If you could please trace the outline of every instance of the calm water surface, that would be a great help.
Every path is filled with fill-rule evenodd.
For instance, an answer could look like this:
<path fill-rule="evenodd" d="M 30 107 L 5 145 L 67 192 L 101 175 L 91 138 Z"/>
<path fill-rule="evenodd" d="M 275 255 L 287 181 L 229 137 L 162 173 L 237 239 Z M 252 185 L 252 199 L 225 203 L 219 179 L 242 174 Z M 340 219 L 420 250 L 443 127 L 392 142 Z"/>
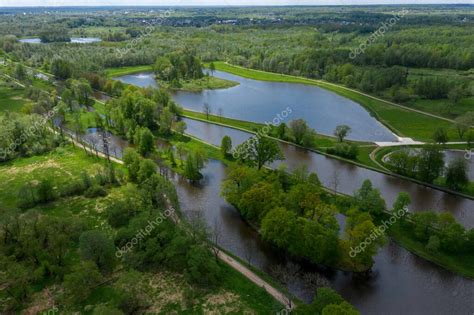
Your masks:
<path fill-rule="evenodd" d="M 351 274 L 337 271 L 324 271 L 308 266 L 302 266 L 289 260 L 260 239 L 259 235 L 242 220 L 236 209 L 227 203 L 220 195 L 221 182 L 226 176 L 226 167 L 219 161 L 211 160 L 203 170 L 204 179 L 198 184 L 193 185 L 175 174 L 172 179 L 175 183 L 183 213 L 187 218 L 202 217 L 211 230 L 217 229 L 221 232 L 218 243 L 224 248 L 285 283 L 292 293 L 308 303 L 314 297 L 315 283 L 322 284 L 328 283 L 355 306 L 364 314 L 459 314 L 472 315 L 474 308 L 474 282 L 452 274 L 428 262 L 413 255 L 397 245 L 392 243 L 382 249 L 375 258 L 374 274 L 366 279 L 353 278 Z M 217 144 L 221 135 L 230 135 L 236 143 L 243 142 L 250 135 L 233 129 L 187 120 L 188 132 L 201 137 L 218 133 L 219 137 L 204 139 Z M 111 142 L 117 141 L 116 146 L 125 148 L 126 144 L 123 140 L 111 136 Z M 301 163 L 307 163 L 313 159 L 304 159 Z M 347 171 L 341 162 L 341 172 Z M 424 197 L 430 199 L 431 193 Z M 216 126 L 223 130 L 215 130 Z M 93 129 L 88 133 L 94 133 Z"/>
<path fill-rule="evenodd" d="M 348 138 L 363 141 L 396 141 L 396 137 L 384 126 L 374 118 L 361 105 L 327 90 L 315 86 L 300 84 L 259 81 L 244 78 L 224 72 L 216 71 L 213 76 L 238 82 L 239 85 L 228 89 L 206 90 L 199 92 L 176 91 L 173 95 L 174 100 L 185 108 L 196 111 L 202 111 L 204 103 L 208 103 L 215 115 L 222 109 L 222 116 L 261 123 L 272 122 L 275 117 L 289 107 L 292 112 L 284 122 L 302 118 L 307 121 L 308 125 L 319 133 L 331 135 L 337 125 L 348 125 L 353 129 Z M 145 72 L 114 78 L 123 82 L 143 87 L 158 87 L 152 72 Z"/>
<path fill-rule="evenodd" d="M 101 40 L 100 38 L 86 37 L 85 38 L 71 37 L 71 39 L 70 43 L 86 43 L 84 44 L 91 43 L 100 42 Z M 23 43 L 38 44 L 42 44 L 42 43 L 40 38 L 27 38 L 23 39 L 19 39 L 19 42 Z"/>

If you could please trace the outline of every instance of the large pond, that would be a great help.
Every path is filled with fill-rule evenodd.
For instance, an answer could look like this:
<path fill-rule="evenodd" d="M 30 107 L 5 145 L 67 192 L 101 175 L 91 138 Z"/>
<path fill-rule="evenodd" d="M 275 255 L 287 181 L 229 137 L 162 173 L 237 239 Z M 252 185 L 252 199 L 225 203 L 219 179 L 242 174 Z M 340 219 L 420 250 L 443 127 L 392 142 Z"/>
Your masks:
<path fill-rule="evenodd" d="M 100 42 L 101 40 L 100 38 L 88 37 L 71 37 L 71 39 L 70 43 L 81 43 L 85 44 L 92 43 Z M 39 38 L 25 38 L 23 39 L 19 39 L 19 42 L 23 43 L 36 44 L 42 44 L 41 39 Z"/>
<path fill-rule="evenodd" d="M 292 293 L 308 303 L 313 297 L 316 284 L 329 284 L 354 305 L 364 314 L 462 314 L 471 315 L 474 308 L 474 282 L 452 274 L 414 255 L 393 243 L 384 247 L 376 256 L 372 275 L 366 279 L 354 278 L 351 274 L 337 271 L 322 271 L 313 267 L 303 266 L 289 260 L 260 239 L 259 235 L 242 220 L 236 209 L 227 203 L 220 195 L 221 182 L 226 176 L 226 167 L 219 161 L 211 160 L 203 170 L 204 179 L 198 184 L 193 185 L 176 174 L 171 174 L 178 193 L 182 211 L 187 218 L 202 217 L 211 230 L 218 226 L 219 232 L 218 242 L 222 247 L 285 283 Z M 186 119 L 189 133 L 214 143 L 220 142 L 220 135 L 230 135 L 235 143 L 239 143 L 248 138 L 250 134 L 231 129 Z M 111 134 L 110 141 L 115 146 L 124 148 L 127 143 Z M 89 142 L 96 130 L 90 129 L 85 139 Z M 431 199 L 431 193 L 417 196 L 416 200 L 424 198 Z M 304 159 L 302 163 L 309 165 L 312 159 Z M 341 178 L 345 175 L 346 169 L 341 168 Z M 453 209 L 457 209 L 458 204 L 454 204 Z M 331 164 L 325 164 L 320 167 L 326 167 Z M 290 160 L 295 157 L 287 156 Z"/>
<path fill-rule="evenodd" d="M 249 79 L 216 70 L 213 75 L 217 77 L 238 82 L 237 86 L 228 89 L 206 90 L 199 92 L 176 91 L 173 95 L 174 100 L 185 108 L 196 111 L 202 111 L 204 103 L 209 104 L 213 113 L 222 112 L 223 116 L 260 123 L 271 122 L 289 107 L 291 112 L 283 122 L 301 118 L 307 121 L 309 126 L 322 134 L 331 135 L 337 125 L 348 125 L 353 129 L 348 138 L 355 140 L 368 141 L 397 141 L 395 135 L 373 117 L 359 104 L 324 89 L 310 85 L 261 81 Z M 136 85 L 142 87 L 158 87 L 152 72 L 147 72 L 135 74 L 114 78 L 125 83 Z"/>

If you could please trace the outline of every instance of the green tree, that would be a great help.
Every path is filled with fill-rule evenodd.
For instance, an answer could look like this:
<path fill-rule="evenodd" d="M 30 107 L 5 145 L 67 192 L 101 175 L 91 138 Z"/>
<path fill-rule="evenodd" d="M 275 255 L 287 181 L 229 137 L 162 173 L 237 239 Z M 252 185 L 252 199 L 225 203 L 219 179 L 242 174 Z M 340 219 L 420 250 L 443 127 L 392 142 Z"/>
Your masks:
<path fill-rule="evenodd" d="M 230 137 L 226 135 L 226 136 L 223 137 L 221 143 L 221 152 L 225 158 L 231 151 L 232 149 L 232 141 Z"/>
<path fill-rule="evenodd" d="M 87 231 L 81 234 L 79 241 L 79 246 L 81 254 L 82 259 L 91 261 L 95 263 L 102 272 L 111 272 L 114 267 L 116 262 L 115 255 L 115 249 L 113 241 L 104 233 L 98 230 L 90 230 L 92 231 Z"/>
<path fill-rule="evenodd" d="M 461 139 L 463 139 L 466 132 L 468 132 L 470 128 L 474 125 L 474 112 L 468 112 L 456 118 L 455 123 L 458 134 Z"/>
<path fill-rule="evenodd" d="M 363 211 L 368 212 L 374 215 L 378 215 L 385 211 L 386 207 L 385 200 L 382 198 L 379 190 L 373 188 L 371 181 L 367 179 L 363 183 L 360 189 L 355 192 L 354 199 L 359 208 Z"/>
<path fill-rule="evenodd" d="M 152 289 L 148 283 L 149 283 L 142 273 L 134 270 L 123 272 L 114 286 L 117 290 L 120 296 L 119 307 L 126 314 L 139 314 L 143 310 L 147 309 L 151 304 L 151 300 L 150 293 Z"/>
<path fill-rule="evenodd" d="M 422 180 L 431 183 L 437 178 L 441 175 L 444 168 L 444 157 L 441 151 L 438 146 L 430 145 L 424 147 L 421 151 L 419 155 L 417 167 L 418 167 L 418 177 Z"/>
<path fill-rule="evenodd" d="M 139 140 L 137 144 L 138 144 L 138 149 L 140 153 L 144 156 L 146 156 L 153 152 L 154 152 L 155 148 L 154 137 L 152 133 L 148 128 L 144 127 L 139 130 L 138 134 Z"/>
<path fill-rule="evenodd" d="M 253 167 L 257 166 L 257 169 L 261 169 L 266 163 L 270 163 L 276 160 L 280 160 L 284 159 L 283 154 L 277 142 L 271 139 L 264 137 L 259 138 L 251 138 L 242 144 L 237 147 L 235 151 L 239 153 L 239 159 Z"/>
<path fill-rule="evenodd" d="M 458 190 L 464 187 L 469 183 L 469 179 L 467 174 L 468 168 L 465 158 L 458 158 L 450 162 L 446 170 L 446 183 L 449 188 L 456 190 Z"/>
<path fill-rule="evenodd" d="M 339 142 L 343 142 L 343 141 L 349 133 L 350 133 L 351 129 L 349 126 L 345 125 L 340 125 L 338 126 L 337 126 L 334 132 L 334 135 L 338 138 Z"/>
<path fill-rule="evenodd" d="M 205 157 L 203 153 L 197 150 L 194 150 L 188 154 L 187 158 L 185 163 L 184 172 L 185 177 L 192 181 L 197 181 L 201 179 L 203 177 L 201 173 L 200 174 L 201 169 L 205 166 L 206 161 Z"/>
<path fill-rule="evenodd" d="M 302 142 L 305 136 L 309 131 L 309 128 L 305 120 L 301 119 L 296 119 L 298 120 L 292 120 L 289 124 L 289 128 L 297 144 L 302 144 Z"/>
<path fill-rule="evenodd" d="M 95 287 L 101 282 L 103 278 L 97 267 L 95 263 L 91 261 L 85 261 L 74 267 L 73 272 L 65 276 L 63 285 L 67 295 L 70 300 L 74 303 L 80 303 L 87 299 Z"/>
<path fill-rule="evenodd" d="M 280 248 L 285 249 L 289 247 L 292 242 L 296 241 L 294 236 L 297 228 L 297 217 L 295 213 L 287 210 L 281 207 L 278 207 L 271 211 L 263 218 L 261 226 L 261 231 L 263 238 L 273 243 Z"/>
<path fill-rule="evenodd" d="M 123 158 L 124 164 L 128 171 L 128 176 L 130 181 L 135 182 L 137 181 L 138 177 L 138 173 L 140 169 L 140 164 L 141 158 L 139 154 L 134 149 L 130 148 L 126 148 L 124 151 Z"/>
<path fill-rule="evenodd" d="M 157 166 L 155 162 L 153 160 L 149 159 L 143 159 L 140 163 L 140 168 L 138 172 L 138 181 L 139 183 L 143 183 L 147 180 L 154 174 L 156 174 Z"/>
<path fill-rule="evenodd" d="M 436 143 L 440 144 L 444 144 L 448 142 L 449 140 L 447 132 L 444 128 L 441 127 L 436 129 L 433 135 L 433 139 Z"/>

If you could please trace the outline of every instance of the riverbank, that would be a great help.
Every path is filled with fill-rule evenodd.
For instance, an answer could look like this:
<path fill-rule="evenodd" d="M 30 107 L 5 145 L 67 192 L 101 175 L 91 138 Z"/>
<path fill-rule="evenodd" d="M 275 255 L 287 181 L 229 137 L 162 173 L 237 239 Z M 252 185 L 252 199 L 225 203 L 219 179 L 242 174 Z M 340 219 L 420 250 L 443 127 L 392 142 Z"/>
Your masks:
<path fill-rule="evenodd" d="M 448 119 L 393 103 L 346 87 L 323 81 L 288 75 L 273 73 L 245 68 L 228 64 L 224 62 L 213 62 L 217 70 L 223 71 L 250 79 L 277 82 L 295 83 L 313 85 L 329 90 L 358 103 L 365 108 L 382 123 L 399 136 L 408 137 L 422 141 L 432 141 L 432 136 L 436 129 L 441 127 L 447 129 L 449 138 L 453 141 L 460 140 L 455 128 L 453 122 Z"/>

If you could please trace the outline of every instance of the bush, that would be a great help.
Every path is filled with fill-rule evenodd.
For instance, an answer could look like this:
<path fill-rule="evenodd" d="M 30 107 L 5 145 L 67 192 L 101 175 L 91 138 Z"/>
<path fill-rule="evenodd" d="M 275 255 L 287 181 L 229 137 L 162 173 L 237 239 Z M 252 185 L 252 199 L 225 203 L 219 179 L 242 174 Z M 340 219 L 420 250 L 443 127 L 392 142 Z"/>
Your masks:
<path fill-rule="evenodd" d="M 90 188 L 86 190 L 84 195 L 88 198 L 103 197 L 107 195 L 107 193 L 106 189 L 101 186 L 97 185 L 94 185 L 90 187 Z"/>
<path fill-rule="evenodd" d="M 325 151 L 329 154 L 336 155 L 344 158 L 356 160 L 358 153 L 358 149 L 357 145 L 353 144 L 342 143 L 338 143 L 334 148 L 329 148 Z"/>

